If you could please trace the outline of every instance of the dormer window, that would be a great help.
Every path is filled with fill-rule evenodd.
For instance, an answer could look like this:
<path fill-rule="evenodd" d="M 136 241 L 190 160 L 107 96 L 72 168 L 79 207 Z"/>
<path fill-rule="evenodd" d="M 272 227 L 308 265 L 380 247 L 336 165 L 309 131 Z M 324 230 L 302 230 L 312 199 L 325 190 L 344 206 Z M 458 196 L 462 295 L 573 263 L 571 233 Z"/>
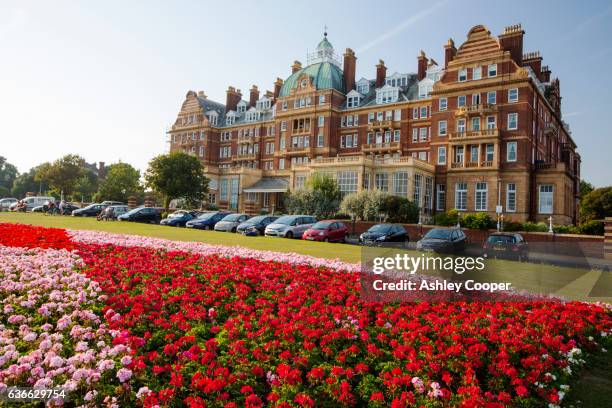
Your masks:
<path fill-rule="evenodd" d="M 370 89 L 370 81 L 364 78 L 363 78 L 356 83 L 356 88 L 357 92 L 363 95 L 367 95 L 369 93 Z"/>
<path fill-rule="evenodd" d="M 257 120 L 258 116 L 258 112 L 253 109 L 252 109 L 247 112 L 246 111 L 245 121 L 248 122 L 253 122 Z"/>
<path fill-rule="evenodd" d="M 481 66 L 477 66 L 473 68 L 472 75 L 472 79 L 474 80 L 478 80 L 482 78 L 482 68 Z"/>
<path fill-rule="evenodd" d="M 497 76 L 497 64 L 490 64 L 488 67 L 488 77 L 493 77 Z"/>
<path fill-rule="evenodd" d="M 385 81 L 386 85 L 388 85 L 394 87 L 404 87 L 408 85 L 408 75 L 406 74 L 400 74 L 396 73 L 391 76 L 386 78 Z"/>
<path fill-rule="evenodd" d="M 353 90 L 347 94 L 347 108 L 354 108 L 359 106 L 362 96 L 359 92 Z"/>
<path fill-rule="evenodd" d="M 463 82 L 467 81 L 467 69 L 463 68 L 458 71 L 458 80 L 459 82 Z"/>
<path fill-rule="evenodd" d="M 381 104 L 392 103 L 397 101 L 399 96 L 399 88 L 386 85 L 381 88 L 376 90 L 376 103 Z"/>
<path fill-rule="evenodd" d="M 246 112 L 247 105 L 246 101 L 243 101 L 243 100 L 238 103 L 237 108 L 238 113 L 242 113 Z"/>
<path fill-rule="evenodd" d="M 267 98 L 262 98 L 256 102 L 256 109 L 259 110 L 266 110 L 270 109 L 271 105 L 271 100 Z"/>
<path fill-rule="evenodd" d="M 218 117 L 218 113 L 215 111 L 210 111 L 206 113 L 206 116 L 211 126 L 216 126 L 217 124 Z"/>
<path fill-rule="evenodd" d="M 419 84 L 419 93 L 418 98 L 421 99 L 425 99 L 429 98 L 431 93 L 433 89 L 433 85 L 434 84 L 429 81 L 426 82 L 421 84 Z"/>

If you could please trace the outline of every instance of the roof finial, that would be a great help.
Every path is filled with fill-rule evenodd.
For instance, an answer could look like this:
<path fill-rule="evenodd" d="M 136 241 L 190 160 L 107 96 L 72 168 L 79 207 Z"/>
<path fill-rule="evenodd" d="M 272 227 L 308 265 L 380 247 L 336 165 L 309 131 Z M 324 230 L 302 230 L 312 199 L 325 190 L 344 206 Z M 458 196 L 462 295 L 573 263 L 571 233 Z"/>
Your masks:
<path fill-rule="evenodd" d="M 326 24 L 324 26 L 324 37 L 327 37 L 327 32 L 328 28 Z"/>

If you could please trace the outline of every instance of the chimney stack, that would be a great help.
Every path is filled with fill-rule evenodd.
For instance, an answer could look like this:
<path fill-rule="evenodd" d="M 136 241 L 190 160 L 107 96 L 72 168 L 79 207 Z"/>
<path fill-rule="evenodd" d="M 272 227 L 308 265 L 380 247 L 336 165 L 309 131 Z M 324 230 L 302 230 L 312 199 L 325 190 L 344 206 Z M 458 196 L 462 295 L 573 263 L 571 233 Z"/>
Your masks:
<path fill-rule="evenodd" d="M 347 94 L 353 89 L 355 85 L 356 63 L 356 58 L 353 49 L 347 48 L 344 54 L 343 66 L 344 76 L 344 83 L 345 91 Z"/>
<path fill-rule="evenodd" d="M 386 67 L 383 60 L 381 58 L 376 66 L 376 82 L 375 87 L 378 88 L 382 87 L 384 85 L 386 76 Z"/>
<path fill-rule="evenodd" d="M 238 102 L 241 100 L 242 96 L 239 90 L 236 90 L 233 86 L 229 86 L 226 92 L 226 109 L 227 111 L 231 110 L 236 111 Z"/>
<path fill-rule="evenodd" d="M 530 66 L 537 77 L 538 75 L 538 79 L 542 80 L 542 68 L 541 66 L 542 58 L 539 51 L 525 53 L 522 57 L 523 66 Z"/>
<path fill-rule="evenodd" d="M 197 96 L 200 97 L 204 98 L 205 100 L 207 97 L 208 96 L 204 93 L 205 92 L 201 90 L 197 92 Z"/>
<path fill-rule="evenodd" d="M 302 65 L 300 61 L 297 60 L 296 59 L 291 67 L 292 69 L 292 73 L 294 73 L 298 71 L 302 68 Z"/>
<path fill-rule="evenodd" d="M 454 58 L 457 52 L 457 50 L 455 47 L 454 41 L 450 37 L 446 45 L 444 46 L 445 50 L 445 57 L 444 68 L 446 69 L 448 66 L 449 62 L 451 62 Z"/>
<path fill-rule="evenodd" d="M 510 52 L 511 57 L 519 66 L 523 66 L 523 37 L 525 33 L 522 29 L 521 24 L 517 24 L 505 27 L 504 32 L 498 37 L 501 46 L 503 50 Z"/>
<path fill-rule="evenodd" d="M 259 91 L 256 85 L 253 85 L 250 91 L 249 108 L 255 106 L 256 103 L 259 98 Z"/>
<path fill-rule="evenodd" d="M 546 83 L 550 82 L 551 71 L 550 70 L 548 65 L 542 67 L 541 76 L 541 81 Z"/>
<path fill-rule="evenodd" d="M 418 58 L 418 66 L 417 77 L 419 81 L 425 78 L 428 62 L 428 60 L 423 50 L 421 50 L 419 55 Z"/>
<path fill-rule="evenodd" d="M 274 93 L 274 99 L 276 99 L 279 97 L 281 88 L 283 84 L 283 80 L 282 79 L 277 77 L 277 78 L 274 84 L 274 90 L 273 95 Z"/>

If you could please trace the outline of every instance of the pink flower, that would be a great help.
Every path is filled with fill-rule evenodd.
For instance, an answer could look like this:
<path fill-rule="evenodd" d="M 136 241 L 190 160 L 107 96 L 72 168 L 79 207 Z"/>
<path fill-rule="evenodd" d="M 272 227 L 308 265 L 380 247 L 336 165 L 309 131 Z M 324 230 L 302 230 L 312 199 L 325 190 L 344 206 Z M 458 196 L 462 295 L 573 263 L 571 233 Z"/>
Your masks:
<path fill-rule="evenodd" d="M 119 369 L 116 375 L 120 382 L 122 382 L 122 383 L 130 379 L 132 375 L 132 371 L 128 369 L 124 368 L 120 368 L 122 369 Z"/>

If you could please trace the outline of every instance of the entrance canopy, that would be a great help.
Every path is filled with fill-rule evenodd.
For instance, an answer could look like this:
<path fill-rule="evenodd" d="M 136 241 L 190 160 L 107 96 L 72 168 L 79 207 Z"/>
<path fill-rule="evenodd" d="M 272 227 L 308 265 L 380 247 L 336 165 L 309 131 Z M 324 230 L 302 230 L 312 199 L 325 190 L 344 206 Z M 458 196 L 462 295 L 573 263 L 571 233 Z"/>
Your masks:
<path fill-rule="evenodd" d="M 246 193 L 275 193 L 284 192 L 288 191 L 288 187 L 289 183 L 287 179 L 278 177 L 264 177 L 253 185 L 243 190 Z"/>

